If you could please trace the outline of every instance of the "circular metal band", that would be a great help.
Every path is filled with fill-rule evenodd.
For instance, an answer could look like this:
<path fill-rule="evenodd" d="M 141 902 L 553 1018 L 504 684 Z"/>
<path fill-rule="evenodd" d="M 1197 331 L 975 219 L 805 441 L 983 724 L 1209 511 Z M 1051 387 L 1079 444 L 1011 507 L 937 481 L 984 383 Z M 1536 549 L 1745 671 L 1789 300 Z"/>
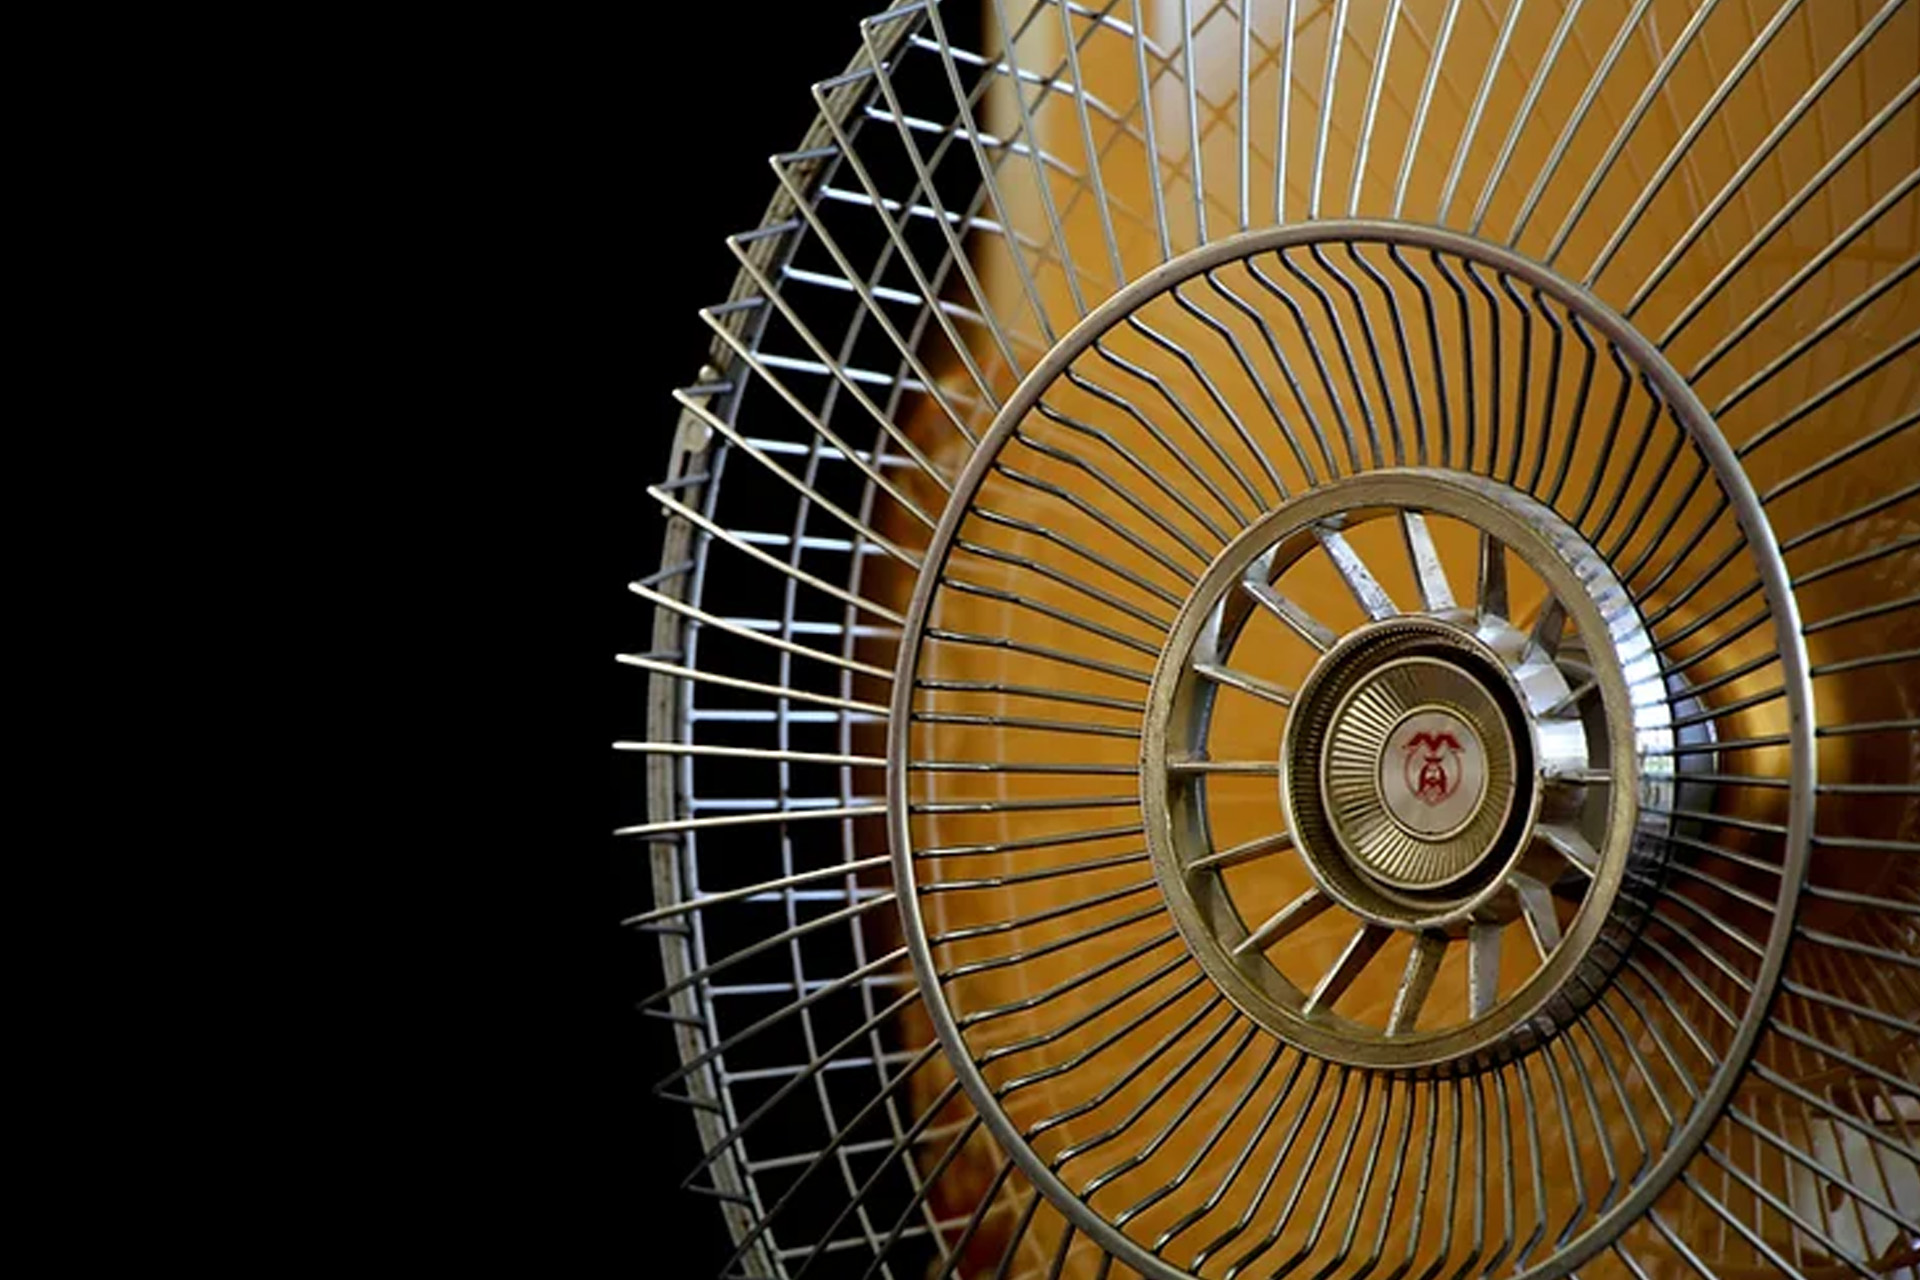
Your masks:
<path fill-rule="evenodd" d="M 1311 244 L 1366 242 L 1436 251 L 1488 266 L 1541 291 L 1576 312 L 1650 378 L 1711 469 L 1736 518 L 1765 591 L 1788 709 L 1790 744 L 1787 790 L 1789 805 L 1780 895 L 1750 1001 L 1715 1073 L 1658 1159 L 1603 1215 L 1524 1274 L 1528 1277 L 1561 1276 L 1588 1261 L 1645 1212 L 1693 1157 L 1732 1094 L 1767 1016 L 1785 959 L 1807 861 L 1814 809 L 1813 713 L 1808 663 L 1795 597 L 1776 541 L 1747 475 L 1699 399 L 1651 343 L 1616 312 L 1551 270 L 1509 250 L 1444 229 L 1388 221 L 1342 220 L 1291 225 L 1227 237 L 1192 251 L 1137 279 L 1092 311 L 1032 369 L 1004 405 L 954 487 L 922 565 L 904 627 L 890 711 L 887 764 L 890 835 L 905 940 L 930 1020 L 959 1080 L 996 1141 L 1067 1220 L 1128 1265 L 1157 1280 L 1177 1280 L 1183 1273 L 1143 1247 L 1076 1195 L 1043 1160 L 1003 1109 L 968 1050 L 934 962 L 917 896 L 908 800 L 910 719 L 921 645 L 943 569 L 963 520 L 1002 448 L 1051 384 L 1104 333 L 1152 298 L 1206 271 L 1239 258 Z M 1317 491 L 1300 495 L 1287 508 L 1316 501 Z"/>

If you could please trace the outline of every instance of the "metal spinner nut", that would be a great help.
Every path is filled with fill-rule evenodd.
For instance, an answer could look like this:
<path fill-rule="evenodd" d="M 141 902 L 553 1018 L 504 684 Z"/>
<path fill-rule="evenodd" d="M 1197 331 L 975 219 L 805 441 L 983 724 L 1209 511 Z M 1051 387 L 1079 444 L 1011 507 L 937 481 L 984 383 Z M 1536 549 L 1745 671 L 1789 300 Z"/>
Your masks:
<path fill-rule="evenodd" d="M 1445 927 L 1487 900 L 1511 865 L 1539 803 L 1532 728 L 1520 694 L 1497 656 L 1460 624 L 1421 617 L 1375 623 L 1351 634 L 1317 663 L 1295 701 L 1281 745 L 1282 806 L 1296 845 L 1321 888 L 1364 919 L 1393 928 Z"/>

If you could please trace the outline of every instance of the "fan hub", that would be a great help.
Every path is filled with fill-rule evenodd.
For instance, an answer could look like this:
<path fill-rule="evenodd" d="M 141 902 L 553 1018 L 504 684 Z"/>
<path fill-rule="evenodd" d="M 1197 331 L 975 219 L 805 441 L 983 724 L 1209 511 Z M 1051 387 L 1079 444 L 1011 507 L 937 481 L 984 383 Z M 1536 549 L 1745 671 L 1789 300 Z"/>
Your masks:
<path fill-rule="evenodd" d="M 1285 1039 L 1324 1057 L 1377 1068 L 1473 1070 L 1525 1050 L 1577 1017 L 1640 924 L 1643 897 L 1631 888 L 1658 873 L 1659 842 L 1639 839 L 1647 804 L 1666 809 L 1666 706 L 1634 694 L 1624 658 L 1647 644 L 1638 619 L 1602 558 L 1557 515 L 1509 487 L 1462 474 L 1410 469 L 1337 480 L 1267 516 L 1219 554 L 1176 620 L 1150 692 L 1140 780 L 1151 855 L 1175 920 L 1200 964 L 1242 1009 Z M 1400 526 L 1411 518 L 1465 524 L 1501 566 L 1473 604 L 1400 611 L 1360 580 L 1349 584 L 1377 615 L 1342 635 L 1302 624 L 1291 594 L 1295 569 L 1325 556 L 1353 564 L 1373 525 Z M 1278 792 L 1288 851 L 1254 868 L 1260 846 L 1221 826 L 1234 806 L 1214 744 L 1215 726 L 1249 723 L 1220 705 L 1221 691 L 1287 639 L 1260 618 L 1278 618 L 1320 650 L 1292 695 L 1278 746 Z M 1506 561 L 1542 582 L 1555 620 L 1508 618 Z M 1455 945 L 1472 953 L 1469 988 L 1429 999 L 1442 957 Z M 1397 964 L 1373 959 L 1398 934 L 1416 954 Z"/>
<path fill-rule="evenodd" d="M 1509 817 L 1532 808 L 1532 779 L 1520 771 L 1532 758 L 1529 715 L 1491 654 L 1458 627 L 1413 619 L 1384 623 L 1358 634 L 1320 662 L 1301 691 L 1292 722 L 1303 730 L 1286 736 L 1281 750 L 1292 828 L 1326 830 L 1332 839 L 1303 842 L 1302 851 L 1315 865 L 1321 884 L 1366 917 L 1412 922 L 1470 898 L 1516 852 Z"/>

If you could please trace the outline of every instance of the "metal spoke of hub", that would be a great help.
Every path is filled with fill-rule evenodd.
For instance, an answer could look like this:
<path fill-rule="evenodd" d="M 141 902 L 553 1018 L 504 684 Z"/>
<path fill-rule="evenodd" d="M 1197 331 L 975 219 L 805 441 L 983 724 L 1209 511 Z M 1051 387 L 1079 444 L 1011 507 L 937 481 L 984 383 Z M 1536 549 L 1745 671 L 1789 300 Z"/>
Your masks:
<path fill-rule="evenodd" d="M 1415 938 L 1386 1026 L 1387 1036 L 1401 1035 L 1413 1030 L 1438 973 L 1448 945 L 1445 934 L 1423 933 Z"/>
<path fill-rule="evenodd" d="M 1302 639 L 1319 651 L 1325 651 L 1335 643 L 1337 637 L 1332 630 L 1307 613 L 1299 605 L 1280 593 L 1271 584 L 1256 578 L 1245 579 L 1241 585 L 1251 597 Z"/>
<path fill-rule="evenodd" d="M 1264 950 L 1319 916 L 1334 905 L 1333 900 L 1317 889 L 1310 889 L 1277 910 L 1233 949 L 1235 954 L 1243 955 Z"/>
<path fill-rule="evenodd" d="M 1598 854 L 1584 835 L 1573 828 L 1551 824 L 1544 824 L 1536 828 L 1535 834 L 1538 839 L 1559 854 L 1571 867 L 1587 877 L 1593 876 L 1598 871 Z"/>
<path fill-rule="evenodd" d="M 1292 848 L 1293 838 L 1290 832 L 1281 832 L 1274 835 L 1258 837 L 1195 859 L 1187 864 L 1187 871 L 1221 870 Z"/>
<path fill-rule="evenodd" d="M 1358 604 L 1370 619 L 1379 620 L 1397 615 L 1398 610 L 1345 536 L 1340 532 L 1321 527 L 1315 529 L 1316 536 Z"/>
<path fill-rule="evenodd" d="M 1291 705 L 1293 697 L 1292 692 L 1273 682 L 1252 674 L 1215 663 L 1195 663 L 1195 670 L 1200 674 L 1220 684 L 1234 688 L 1284 708 Z"/>
<path fill-rule="evenodd" d="M 1551 895 L 1546 885 L 1524 874 L 1516 873 L 1513 878 L 1513 888 L 1520 902 L 1523 916 L 1528 933 L 1541 960 L 1546 961 L 1561 941 L 1561 931 Z"/>
<path fill-rule="evenodd" d="M 1501 926 L 1490 924 L 1475 924 L 1470 927 L 1468 938 L 1468 989 L 1470 1014 L 1477 1017 L 1489 1011 L 1498 1000 L 1500 960 L 1503 935 Z"/>
<path fill-rule="evenodd" d="M 1483 617 L 1505 618 L 1510 616 L 1506 548 L 1489 534 L 1483 532 L 1480 537 L 1477 588 L 1477 611 Z"/>
<path fill-rule="evenodd" d="M 1309 1016 L 1318 1009 L 1330 1007 L 1344 994 L 1391 936 L 1393 931 L 1383 927 L 1368 925 L 1358 930 L 1343 949 L 1335 963 L 1323 976 L 1308 997 L 1303 1008 Z"/>
<path fill-rule="evenodd" d="M 1421 513 L 1405 509 L 1401 514 L 1401 526 L 1418 585 L 1424 610 L 1431 613 L 1448 612 L 1457 607 L 1445 569 L 1425 518 Z"/>

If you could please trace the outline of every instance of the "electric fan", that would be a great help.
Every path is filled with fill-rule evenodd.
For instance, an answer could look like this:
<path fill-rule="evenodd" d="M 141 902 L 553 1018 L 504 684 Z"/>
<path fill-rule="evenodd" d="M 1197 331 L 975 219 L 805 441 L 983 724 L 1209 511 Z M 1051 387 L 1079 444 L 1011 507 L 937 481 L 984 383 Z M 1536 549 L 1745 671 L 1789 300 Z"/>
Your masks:
<path fill-rule="evenodd" d="M 740 1277 L 1092 1277 L 1920 1277 L 1920 103 L 1920 0 L 987 0 L 915 0 L 865 20 L 846 71 L 821 82 L 762 225 L 726 241 L 739 265 L 732 295 L 704 312 L 712 360 L 684 390 L 669 471 L 645 498 L 666 517 L 664 557 L 631 587 L 653 620 L 650 651 L 624 655 L 649 712 L 622 849 L 649 866 L 654 894 L 625 924 L 658 935 L 680 1065 L 655 1091 L 688 1111 L 705 1152 L 687 1185 L 718 1200 Z"/>

